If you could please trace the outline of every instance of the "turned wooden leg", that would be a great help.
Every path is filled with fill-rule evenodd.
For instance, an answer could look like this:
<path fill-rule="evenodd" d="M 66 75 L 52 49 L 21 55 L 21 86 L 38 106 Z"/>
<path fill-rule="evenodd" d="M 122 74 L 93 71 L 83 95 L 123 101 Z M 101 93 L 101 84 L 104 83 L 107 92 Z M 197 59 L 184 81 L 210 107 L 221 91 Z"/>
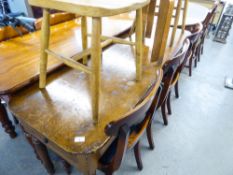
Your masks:
<path fill-rule="evenodd" d="M 198 58 L 198 62 L 200 62 L 201 52 L 200 54 L 201 50 L 200 52 L 200 46 L 198 46 L 198 54 L 197 52 Z"/>
<path fill-rule="evenodd" d="M 35 147 L 35 149 L 39 157 L 47 171 L 50 175 L 52 175 L 56 172 L 55 171 L 52 161 L 50 160 L 46 146 L 39 141 L 39 140 L 34 137 L 32 137 L 32 141 Z"/>
<path fill-rule="evenodd" d="M 13 115 L 14 122 L 16 125 L 20 123 L 19 122 L 18 119 L 14 116 Z"/>
<path fill-rule="evenodd" d="M 197 59 L 198 61 L 197 54 L 194 62 L 194 66 L 196 69 L 197 65 Z"/>
<path fill-rule="evenodd" d="M 99 101 L 101 82 L 101 59 L 102 49 L 100 44 L 101 42 L 101 30 L 102 26 L 101 22 L 101 18 L 93 17 L 92 20 L 92 42 L 91 49 L 92 73 L 92 79 L 91 83 L 92 95 L 92 110 L 94 123 L 96 124 L 98 123 L 99 105 Z"/>
<path fill-rule="evenodd" d="M 142 9 L 140 9 L 136 11 L 136 80 L 139 81 L 141 80 L 142 74 L 142 62 L 143 46 L 143 24 Z"/>
<path fill-rule="evenodd" d="M 172 114 L 171 107 L 170 96 L 171 98 L 171 90 L 168 95 L 167 102 L 166 100 L 168 112 L 169 116 L 170 115 Z"/>
<path fill-rule="evenodd" d="M 71 170 L 71 166 L 67 161 L 62 158 L 60 158 L 64 168 L 67 174 L 70 175 L 72 171 Z"/>
<path fill-rule="evenodd" d="M 146 131 L 147 135 L 147 139 L 149 144 L 150 149 L 153 150 L 154 148 L 154 143 L 152 131 L 152 121 L 148 126 Z"/>
<path fill-rule="evenodd" d="M 166 111 L 166 101 L 161 105 L 162 115 L 164 123 L 164 125 L 168 125 L 168 123 Z"/>
<path fill-rule="evenodd" d="M 37 159 L 41 161 L 40 156 L 39 158 L 37 151 L 36 153 L 35 145 L 33 144 L 31 135 L 25 131 L 22 125 L 20 125 L 23 132 L 25 136 L 25 137 L 30 145 L 31 145 L 35 154 Z"/>
<path fill-rule="evenodd" d="M 178 80 L 175 85 L 175 94 L 176 98 L 179 98 L 179 85 Z"/>
<path fill-rule="evenodd" d="M 15 131 L 15 127 L 12 124 L 12 123 L 9 118 L 5 107 L 3 103 L 2 104 L 2 100 L 0 97 L 0 122 L 1 122 L 3 129 L 4 127 L 5 132 L 9 134 L 12 139 L 16 137 L 17 135 Z"/>
<path fill-rule="evenodd" d="M 137 164 L 138 169 L 141 170 L 143 169 L 143 166 L 141 158 L 140 147 L 140 141 L 138 141 L 136 145 L 134 147 L 134 153 Z"/>
<path fill-rule="evenodd" d="M 192 74 L 192 70 L 193 58 L 191 57 L 189 61 L 189 75 L 191 78 Z"/>
<path fill-rule="evenodd" d="M 204 50 L 203 45 L 202 43 L 200 47 L 201 47 L 201 54 L 203 54 Z"/>

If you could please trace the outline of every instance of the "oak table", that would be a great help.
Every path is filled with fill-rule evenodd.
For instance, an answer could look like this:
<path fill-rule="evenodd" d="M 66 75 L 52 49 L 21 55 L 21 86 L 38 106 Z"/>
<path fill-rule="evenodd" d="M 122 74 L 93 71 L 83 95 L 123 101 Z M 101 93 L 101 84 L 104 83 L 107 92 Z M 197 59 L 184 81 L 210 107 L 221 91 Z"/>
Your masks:
<path fill-rule="evenodd" d="M 1 51 L 0 60 L 0 91 L 1 99 L 6 96 L 10 96 L 19 90 L 31 84 L 36 81 L 38 81 L 39 71 L 38 62 L 39 64 L 39 41 L 40 31 L 39 31 L 19 37 L 0 43 L 0 53 Z M 72 56 L 83 48 L 80 42 L 81 35 L 80 24 L 80 20 L 72 20 L 67 22 L 56 25 L 51 27 L 51 49 L 58 50 L 62 53 L 67 54 L 67 56 Z M 111 18 L 104 18 L 103 21 L 105 25 L 103 25 L 103 33 L 108 36 L 112 36 L 123 35 L 128 34 L 134 16 L 130 15 L 124 16 L 119 16 Z M 180 49 L 185 38 L 190 34 L 189 32 L 181 33 L 181 29 L 177 31 L 181 34 L 177 34 L 174 44 L 172 47 L 167 46 L 165 53 L 166 60 L 175 55 Z M 8 134 L 13 138 L 16 136 L 14 129 L 6 113 L 5 109 L 2 104 L 0 107 L 0 121 Z M 48 63 L 48 71 L 51 72 L 62 66 L 62 63 L 55 59 L 51 56 Z M 152 40 L 147 39 L 146 43 L 150 48 L 150 53 L 152 48 Z M 66 46 L 66 50 L 64 50 L 64 45 Z"/>
<path fill-rule="evenodd" d="M 142 69 L 142 77 L 141 81 L 135 81 L 135 59 L 130 47 L 123 45 L 114 45 L 103 52 L 101 78 L 102 76 L 100 107 L 99 123 L 94 125 L 91 109 L 91 92 L 89 75 L 77 70 L 71 69 L 66 67 L 48 76 L 48 84 L 45 89 L 39 89 L 38 82 L 11 95 L 9 106 L 10 110 L 19 120 L 27 136 L 32 138 L 34 147 L 42 147 L 46 149 L 43 145 L 51 149 L 84 174 L 95 174 L 98 161 L 113 140 L 105 134 L 104 129 L 107 124 L 112 121 L 121 119 L 125 114 L 134 108 L 137 103 L 152 83 L 156 81 L 158 86 L 162 78 L 162 74 L 161 67 L 152 66 L 144 62 Z M 165 59 L 169 59 L 170 55 L 175 55 L 181 47 L 184 40 L 190 33 L 183 33 L 179 30 L 181 36 L 176 38 L 175 46 L 171 47 L 168 46 L 165 53 Z M 53 174 L 54 170 L 51 165 L 49 158 L 46 158 L 48 172 Z M 152 39 L 148 39 L 144 42 L 151 46 Z M 48 157 L 44 151 L 42 157 Z M 89 65 L 91 60 L 87 61 Z"/>

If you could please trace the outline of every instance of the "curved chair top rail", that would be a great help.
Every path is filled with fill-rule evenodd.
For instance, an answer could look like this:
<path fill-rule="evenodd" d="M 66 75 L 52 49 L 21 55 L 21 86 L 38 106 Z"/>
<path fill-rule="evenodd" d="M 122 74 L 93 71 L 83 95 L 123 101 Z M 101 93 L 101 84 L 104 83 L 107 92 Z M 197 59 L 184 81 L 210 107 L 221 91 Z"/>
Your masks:
<path fill-rule="evenodd" d="M 203 29 L 203 27 L 202 23 L 196 23 L 198 24 L 191 25 L 187 25 L 185 26 L 185 30 L 190 31 L 191 35 L 187 37 L 190 41 L 191 43 L 192 44 L 197 41 L 198 37 L 201 33 Z"/>
<path fill-rule="evenodd" d="M 121 128 L 124 126 L 131 127 L 138 124 L 144 120 L 151 107 L 153 101 L 155 97 L 155 95 L 159 87 L 162 78 L 160 75 L 160 79 L 152 84 L 145 93 L 142 97 L 138 102 L 134 109 L 128 113 L 121 119 L 117 121 L 113 121 L 106 125 L 105 129 L 105 133 L 109 136 L 117 136 L 119 132 L 120 128 Z"/>

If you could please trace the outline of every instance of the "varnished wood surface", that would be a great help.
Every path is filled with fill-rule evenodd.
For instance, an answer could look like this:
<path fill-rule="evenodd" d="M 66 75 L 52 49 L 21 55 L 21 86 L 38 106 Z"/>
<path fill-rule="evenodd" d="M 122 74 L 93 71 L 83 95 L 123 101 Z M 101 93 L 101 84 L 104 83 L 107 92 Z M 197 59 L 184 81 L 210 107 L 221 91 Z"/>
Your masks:
<path fill-rule="evenodd" d="M 0 95 L 9 94 L 38 79 L 39 69 L 40 31 L 29 34 L 6 41 L 0 43 Z M 81 35 L 80 24 L 80 20 L 78 19 L 59 24 L 51 27 L 51 33 L 50 48 L 66 56 L 71 56 L 82 50 Z M 122 31 L 126 30 L 132 25 L 134 14 L 128 15 L 121 15 L 110 18 L 103 18 L 103 34 L 107 36 L 111 36 L 116 35 Z M 175 41 L 173 47 L 167 47 L 165 53 L 166 59 L 169 59 L 170 55 L 176 54 L 182 44 L 183 39 L 189 35 L 188 31 L 184 35 L 180 35 L 181 33 L 179 29 Z M 50 56 L 48 60 L 48 65 L 49 71 L 61 65 L 59 61 Z M 150 50 L 151 52 L 153 41 L 151 38 L 145 42 L 150 46 Z M 88 32 L 91 33 L 91 20 L 88 20 Z M 108 30 L 110 26 L 111 30 Z"/>
<path fill-rule="evenodd" d="M 98 17 L 108 16 L 112 16 L 136 10 L 145 6 L 151 1 L 147 0 L 116 0 L 87 0 L 37 0 L 28 0 L 31 5 L 40 7 L 45 8 L 54 9 L 69 12 L 81 15 L 81 16 Z"/>
<path fill-rule="evenodd" d="M 10 93 L 18 89 L 36 79 L 38 79 L 39 69 L 40 31 L 32 33 L 6 41 L 0 43 L 0 94 L 5 94 Z M 80 19 L 78 19 L 56 25 L 51 27 L 51 31 L 50 48 L 51 49 L 66 56 L 70 56 L 74 55 L 82 50 L 81 36 L 80 23 Z M 132 25 L 132 21 L 126 20 L 122 18 L 118 19 L 114 16 L 114 20 L 107 18 L 103 18 L 103 34 L 109 36 L 116 35 L 128 29 Z M 48 60 L 48 65 L 49 71 L 61 65 L 61 62 L 50 56 Z M 91 22 L 89 19 L 88 24 L 89 24 L 88 28 L 89 34 L 91 30 Z M 111 30 L 108 29 L 110 26 Z"/>
<path fill-rule="evenodd" d="M 100 112 L 98 125 L 94 125 L 92 117 L 91 102 L 90 79 L 89 75 L 73 70 L 64 70 L 49 76 L 49 82 L 45 90 L 39 90 L 37 82 L 30 88 L 21 91 L 12 96 L 9 106 L 11 110 L 19 119 L 23 123 L 42 135 L 41 137 L 48 139 L 67 152 L 88 154 L 86 153 L 94 152 L 103 146 L 109 138 L 104 133 L 104 126 L 112 120 L 116 120 L 135 106 L 140 97 L 146 90 L 151 82 L 158 78 L 158 73 L 154 67 L 149 65 L 144 65 L 142 77 L 142 81 L 135 82 L 136 71 L 135 68 L 135 59 L 129 46 L 121 45 L 115 45 L 108 49 L 103 53 L 102 72 L 101 70 L 102 82 L 100 92 Z M 177 43 L 174 48 L 167 48 L 166 59 L 169 59 L 169 54 L 176 54 L 180 47 Z M 75 143 L 74 138 L 78 136 L 85 136 L 85 143 Z M 175 41 L 181 43 L 183 40 L 178 37 Z M 152 39 L 145 41 L 151 46 Z"/>
<path fill-rule="evenodd" d="M 101 72 L 102 80 L 100 96 L 100 106 L 99 123 L 94 126 L 91 109 L 91 101 L 90 78 L 87 74 L 74 70 L 65 69 L 49 76 L 49 82 L 45 90 L 39 90 L 37 82 L 29 88 L 23 90 L 12 96 L 9 105 L 11 112 L 18 117 L 19 120 L 32 128 L 49 140 L 68 152 L 75 153 L 89 153 L 94 152 L 104 145 L 109 138 L 104 133 L 104 127 L 111 121 L 117 120 L 129 111 L 134 108 L 140 98 L 145 92 L 152 82 L 161 80 L 162 74 L 160 70 L 153 67 L 143 69 L 142 80 L 138 82 L 135 81 L 135 60 L 130 47 L 122 45 L 114 45 L 103 53 L 102 71 Z M 80 143 L 74 142 L 75 137 L 84 137 L 86 142 Z"/>

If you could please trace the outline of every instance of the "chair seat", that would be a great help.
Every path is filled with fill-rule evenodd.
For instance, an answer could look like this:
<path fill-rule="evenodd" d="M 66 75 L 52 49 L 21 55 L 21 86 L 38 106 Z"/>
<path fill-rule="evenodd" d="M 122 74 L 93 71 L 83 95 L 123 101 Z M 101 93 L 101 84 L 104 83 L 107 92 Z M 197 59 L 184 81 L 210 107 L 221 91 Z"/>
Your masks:
<path fill-rule="evenodd" d="M 151 1 L 147 0 L 117 0 L 119 1 L 113 0 L 107 0 L 109 1 L 103 0 L 53 0 L 29 0 L 29 4 L 40 7 L 54 9 L 73 13 L 78 14 L 82 16 L 99 17 L 108 16 L 112 16 L 125 13 L 139 9 L 146 5 Z"/>
<path fill-rule="evenodd" d="M 147 117 L 143 123 L 142 123 L 140 127 L 136 126 L 133 127 L 136 129 L 131 129 L 134 131 L 130 133 L 130 135 L 128 141 L 127 149 L 130 149 L 134 147 L 137 142 L 143 134 L 147 127 L 149 123 L 150 119 L 150 117 Z M 117 144 L 116 139 L 110 146 L 104 154 L 99 161 L 102 164 L 107 165 L 105 164 L 110 164 L 112 160 L 115 155 L 117 147 Z"/>

